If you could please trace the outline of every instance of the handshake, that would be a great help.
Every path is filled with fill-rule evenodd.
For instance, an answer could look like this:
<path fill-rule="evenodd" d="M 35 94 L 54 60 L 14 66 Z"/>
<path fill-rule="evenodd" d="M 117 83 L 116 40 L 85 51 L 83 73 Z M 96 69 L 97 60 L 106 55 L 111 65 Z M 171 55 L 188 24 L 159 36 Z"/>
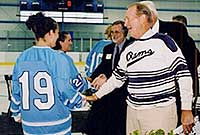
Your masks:
<path fill-rule="evenodd" d="M 91 82 L 91 86 L 93 86 L 89 89 L 88 89 L 84 92 L 82 94 L 83 99 L 89 101 L 96 101 L 98 98 L 95 93 L 98 89 L 99 90 L 102 85 L 107 81 L 107 76 L 106 78 L 105 74 L 101 74 L 97 77 L 92 81 L 92 80 L 91 78 L 87 78 L 89 79 L 87 80 Z"/>

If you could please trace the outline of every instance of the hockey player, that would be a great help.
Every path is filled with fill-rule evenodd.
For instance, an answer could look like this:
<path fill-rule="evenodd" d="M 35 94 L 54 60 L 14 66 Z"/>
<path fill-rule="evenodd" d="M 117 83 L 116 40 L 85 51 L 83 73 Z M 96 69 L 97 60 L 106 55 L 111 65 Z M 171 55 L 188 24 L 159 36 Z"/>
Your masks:
<path fill-rule="evenodd" d="M 70 109 L 77 107 L 81 107 L 82 101 L 82 97 L 74 88 L 70 82 L 71 67 L 70 66 L 71 61 L 67 61 L 61 54 L 51 48 L 55 46 L 55 43 L 58 37 L 59 28 L 57 23 L 53 19 L 49 17 L 45 17 L 42 13 L 38 13 L 35 15 L 30 16 L 26 22 L 26 26 L 27 26 L 29 30 L 33 31 L 35 35 L 36 45 L 24 51 L 17 59 L 16 63 L 14 67 L 12 79 L 12 94 L 11 109 L 12 115 L 17 122 L 22 122 L 22 125 L 24 134 L 31 134 L 44 135 L 48 134 L 71 135 L 71 128 L 72 121 Z"/>

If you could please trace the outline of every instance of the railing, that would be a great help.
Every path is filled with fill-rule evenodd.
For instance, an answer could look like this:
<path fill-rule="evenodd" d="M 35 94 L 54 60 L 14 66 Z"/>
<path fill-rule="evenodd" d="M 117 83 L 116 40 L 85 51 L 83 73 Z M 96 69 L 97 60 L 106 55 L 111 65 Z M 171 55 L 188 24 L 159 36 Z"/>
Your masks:
<path fill-rule="evenodd" d="M 34 38 L 33 34 L 29 31 L 0 31 L 0 52 L 20 52 L 32 46 L 34 41 Z M 71 50 L 73 52 L 89 52 L 94 44 L 98 41 L 103 39 L 104 38 L 104 34 L 103 33 L 91 32 L 70 32 L 74 35 L 72 35 L 73 39 L 73 44 Z"/>

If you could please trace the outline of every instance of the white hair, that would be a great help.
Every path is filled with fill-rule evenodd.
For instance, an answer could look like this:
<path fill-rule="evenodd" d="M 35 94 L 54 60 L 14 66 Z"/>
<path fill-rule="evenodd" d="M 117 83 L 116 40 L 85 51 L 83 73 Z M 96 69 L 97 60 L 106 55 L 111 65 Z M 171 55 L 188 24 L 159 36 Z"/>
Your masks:
<path fill-rule="evenodd" d="M 140 1 L 142 2 L 138 2 L 148 7 L 153 13 L 156 17 L 158 17 L 158 13 L 156 9 L 155 4 L 151 1 Z"/>

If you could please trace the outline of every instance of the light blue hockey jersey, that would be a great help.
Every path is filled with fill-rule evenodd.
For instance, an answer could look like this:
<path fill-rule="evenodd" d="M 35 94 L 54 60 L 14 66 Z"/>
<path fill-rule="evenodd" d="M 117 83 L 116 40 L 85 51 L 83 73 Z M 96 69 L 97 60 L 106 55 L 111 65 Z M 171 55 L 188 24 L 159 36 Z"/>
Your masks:
<path fill-rule="evenodd" d="M 37 47 L 35 46 L 28 49 L 21 54 L 17 60 L 13 70 L 12 83 L 12 97 L 11 106 L 12 116 L 17 120 L 21 115 L 22 121 L 22 125 L 24 134 L 34 134 L 41 135 L 50 134 L 65 135 L 63 134 L 70 135 L 71 133 L 71 126 L 72 122 L 70 109 L 77 107 L 81 107 L 82 102 L 82 98 L 79 93 L 74 87 L 71 83 L 71 74 L 72 72 L 71 61 L 66 59 L 65 57 L 56 51 L 48 47 Z"/>
<path fill-rule="evenodd" d="M 86 78 L 83 78 L 79 72 L 78 71 L 74 64 L 74 62 L 72 58 L 67 54 L 62 51 L 58 51 L 68 60 L 70 65 L 68 66 L 72 67 L 69 69 L 71 70 L 70 73 L 71 73 L 70 76 L 70 82 L 75 89 L 81 93 L 83 93 L 83 92 L 91 87 L 89 82 L 88 82 Z"/>
<path fill-rule="evenodd" d="M 86 61 L 85 71 L 87 76 L 89 77 L 91 76 L 93 72 L 101 62 L 103 54 L 103 51 L 104 47 L 112 43 L 112 41 L 110 40 L 100 40 L 102 41 L 98 41 L 94 46 L 88 55 Z"/>

